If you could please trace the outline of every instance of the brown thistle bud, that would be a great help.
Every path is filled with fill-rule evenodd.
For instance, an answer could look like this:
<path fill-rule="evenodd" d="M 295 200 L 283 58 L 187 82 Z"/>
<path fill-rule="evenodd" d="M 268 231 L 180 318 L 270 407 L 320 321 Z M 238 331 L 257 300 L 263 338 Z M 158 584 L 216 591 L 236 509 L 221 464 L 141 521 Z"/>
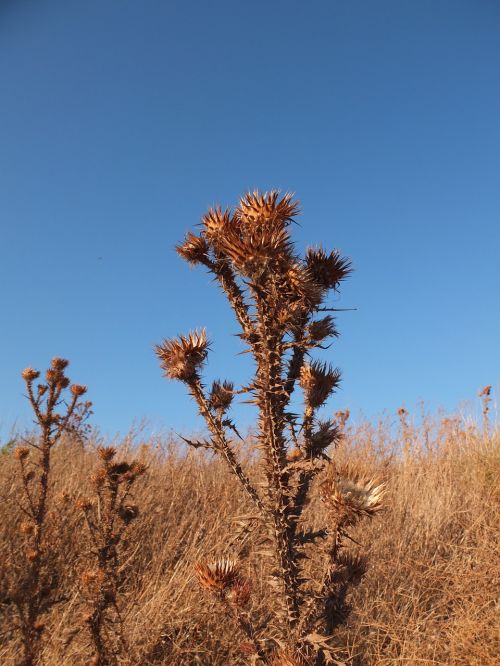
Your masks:
<path fill-rule="evenodd" d="M 300 376 L 300 384 L 305 394 L 306 400 L 311 407 L 316 408 L 322 405 L 333 391 L 339 386 L 340 382 L 341 374 L 339 369 L 334 369 L 327 365 L 317 361 L 312 362 L 314 363 L 304 365 L 301 369 Z"/>
<path fill-rule="evenodd" d="M 349 467 L 343 467 L 338 472 L 332 464 L 327 477 L 320 487 L 320 497 L 335 514 L 340 523 L 346 525 L 353 525 L 363 516 L 371 517 L 381 510 L 386 490 L 385 484 L 379 483 L 373 478 L 368 478 Z"/>
<path fill-rule="evenodd" d="M 345 576 L 349 581 L 355 585 L 359 584 L 367 569 L 367 560 L 365 556 L 347 551 L 341 550 L 337 557 L 337 562 L 345 567 Z"/>
<path fill-rule="evenodd" d="M 491 393 L 492 387 L 491 385 L 487 385 L 478 393 L 479 397 L 489 397 Z"/>
<path fill-rule="evenodd" d="M 310 323 L 308 328 L 309 336 L 313 342 L 318 343 L 330 337 L 336 337 L 338 333 L 335 326 L 333 317 L 329 315 L 319 320 L 314 321 Z"/>
<path fill-rule="evenodd" d="M 252 588 L 250 583 L 247 579 L 239 578 L 228 591 L 225 598 L 234 606 L 240 608 L 244 607 L 250 600 Z"/>
<path fill-rule="evenodd" d="M 21 534 L 26 535 L 32 535 L 35 531 L 35 525 L 33 522 L 29 521 L 23 521 L 20 525 L 19 530 Z"/>
<path fill-rule="evenodd" d="M 312 435 L 309 444 L 312 452 L 321 452 L 328 448 L 332 444 L 336 444 L 341 440 L 342 436 L 339 426 L 335 423 L 329 420 L 319 421 L 316 429 Z"/>
<path fill-rule="evenodd" d="M 147 465 L 138 461 L 132 461 L 130 465 L 129 471 L 125 474 L 125 478 L 132 480 L 134 480 L 140 476 L 142 476 L 147 470 Z"/>
<path fill-rule="evenodd" d="M 27 447 L 17 447 L 14 451 L 14 455 L 16 459 L 20 461 L 24 460 L 28 457 L 30 453 L 30 449 Z"/>
<path fill-rule="evenodd" d="M 90 481 L 98 488 L 102 487 L 103 486 L 105 482 L 107 477 L 106 470 L 101 468 L 102 469 L 99 469 L 90 476 Z"/>
<path fill-rule="evenodd" d="M 226 411 L 229 407 L 234 397 L 234 387 L 233 383 L 225 380 L 222 383 L 218 380 L 213 382 L 209 398 L 210 406 L 217 411 Z"/>
<path fill-rule="evenodd" d="M 202 218 L 202 224 L 204 228 L 204 236 L 211 242 L 216 241 L 219 236 L 233 224 L 233 221 L 229 209 L 222 210 L 219 206 L 214 208 L 210 208 L 206 214 Z"/>
<path fill-rule="evenodd" d="M 260 224 L 270 222 L 285 224 L 289 222 L 293 217 L 299 213 L 299 202 L 293 199 L 293 194 L 287 193 L 279 200 L 279 191 L 275 190 L 268 193 L 256 192 L 245 194 L 240 200 L 239 206 L 236 213 L 239 218 L 250 224 Z"/>
<path fill-rule="evenodd" d="M 48 386 L 45 384 L 38 384 L 37 389 L 37 391 L 39 396 L 43 396 L 46 392 L 48 390 Z"/>
<path fill-rule="evenodd" d="M 72 384 L 70 390 L 73 395 L 78 397 L 84 395 L 87 391 L 87 387 L 83 385 L 76 384 Z"/>
<path fill-rule="evenodd" d="M 45 375 L 47 383 L 50 385 L 58 382 L 62 376 L 61 371 L 51 368 L 50 368 L 46 371 Z"/>
<path fill-rule="evenodd" d="M 138 517 L 139 513 L 139 508 L 135 505 L 125 505 L 120 507 L 119 512 L 118 511 L 120 517 L 125 524 L 129 524 Z"/>
<path fill-rule="evenodd" d="M 76 509 L 85 512 L 89 510 L 92 506 L 92 504 L 91 500 L 85 497 L 81 497 L 76 500 L 75 505 Z"/>
<path fill-rule="evenodd" d="M 220 595 L 228 591 L 239 582 L 241 578 L 239 568 L 236 560 L 228 559 L 219 559 L 210 563 L 202 562 L 198 562 L 194 565 L 200 586 L 212 593 Z"/>
<path fill-rule="evenodd" d="M 162 344 L 155 347 L 155 352 L 160 361 L 160 365 L 168 378 L 189 382 L 193 380 L 197 375 L 207 356 L 209 344 L 206 335 L 205 328 L 199 332 L 195 331 L 190 332 L 187 336 L 181 336 L 175 339 L 165 339 Z"/>
<path fill-rule="evenodd" d="M 62 371 L 69 365 L 69 361 L 65 359 L 58 357 L 54 357 L 51 362 L 51 365 L 55 370 Z"/>
<path fill-rule="evenodd" d="M 110 461 L 116 456 L 117 451 L 115 447 L 108 447 L 98 446 L 97 449 L 97 453 L 100 459 L 106 462 Z"/>
<path fill-rule="evenodd" d="M 293 298 L 298 299 L 302 301 L 309 306 L 317 306 L 321 302 L 322 296 L 321 290 L 316 282 L 312 278 L 308 269 L 299 263 L 296 263 L 288 267 L 285 277 Z"/>
<path fill-rule="evenodd" d="M 201 236 L 197 236 L 189 231 L 183 243 L 176 246 L 177 253 L 185 260 L 191 264 L 195 265 L 207 259 L 209 250 L 209 246 L 205 238 Z"/>
<path fill-rule="evenodd" d="M 67 388 L 70 384 L 70 379 L 63 375 L 58 378 L 57 385 L 62 389 L 63 389 Z"/>
<path fill-rule="evenodd" d="M 339 282 L 345 278 L 351 273 L 352 269 L 350 260 L 340 256 L 339 252 L 335 250 L 328 254 L 320 247 L 318 248 L 308 248 L 306 254 L 306 263 L 315 282 L 325 289 L 334 289 L 338 286 Z"/>
<path fill-rule="evenodd" d="M 295 462 L 301 459 L 302 457 L 302 453 L 299 448 L 295 447 L 288 452 L 286 458 L 288 462 Z"/>
<path fill-rule="evenodd" d="M 40 376 L 40 372 L 30 367 L 27 367 L 22 373 L 22 377 L 26 382 L 30 382 L 36 379 Z"/>

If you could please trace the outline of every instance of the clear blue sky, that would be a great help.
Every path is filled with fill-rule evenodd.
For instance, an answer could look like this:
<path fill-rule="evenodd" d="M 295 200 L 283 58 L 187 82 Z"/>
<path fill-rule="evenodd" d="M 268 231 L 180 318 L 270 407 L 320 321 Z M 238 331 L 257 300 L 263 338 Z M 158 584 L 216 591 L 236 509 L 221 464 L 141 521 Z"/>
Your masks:
<path fill-rule="evenodd" d="M 0 4 L 0 341 L 0 439 L 14 423 L 29 423 L 19 372 L 26 366 L 45 367 L 54 354 L 70 358 L 72 379 L 87 384 L 95 407 L 94 422 L 107 432 L 126 431 L 134 419 L 148 418 L 152 426 L 191 431 L 201 425 L 182 386 L 163 379 L 152 351 L 155 341 L 205 324 L 214 344 L 206 376 L 245 380 L 249 369 L 232 334 L 237 330 L 222 296 L 201 269 L 191 270 L 172 249 L 212 203 L 232 204 L 248 188 L 295 190 L 304 208 L 295 237 L 300 248 L 321 242 L 351 256 L 356 270 L 335 305 L 358 308 L 339 317 L 340 339 L 326 356 L 344 370 L 343 388 L 330 405 L 331 410 L 347 407 L 371 415 L 424 399 L 429 406 L 450 409 L 488 383 L 499 385 L 500 371 L 500 3 L 496 0 L 357 0 L 220 2 L 151 0 L 2 0 Z M 248 424 L 243 406 L 235 411 Z"/>

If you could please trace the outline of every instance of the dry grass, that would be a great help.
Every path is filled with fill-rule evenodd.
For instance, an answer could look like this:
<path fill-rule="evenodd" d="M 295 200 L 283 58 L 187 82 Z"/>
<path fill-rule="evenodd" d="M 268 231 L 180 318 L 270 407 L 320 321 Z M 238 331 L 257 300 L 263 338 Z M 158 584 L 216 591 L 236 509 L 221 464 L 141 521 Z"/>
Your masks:
<path fill-rule="evenodd" d="M 498 627 L 499 562 L 498 557 L 498 512 L 500 497 L 500 438 L 498 430 L 486 438 L 478 427 L 447 419 L 413 428 L 406 417 L 404 450 L 400 456 L 397 446 L 404 436 L 395 437 L 387 424 L 350 426 L 336 456 L 350 460 L 358 472 L 385 477 L 389 489 L 384 519 L 359 524 L 355 537 L 369 557 L 369 570 L 360 585 L 353 589 L 348 624 L 336 631 L 337 661 L 352 665 L 427 664 L 494 665 L 500 650 Z M 252 581 L 252 611 L 264 621 L 272 592 L 265 586 L 267 561 L 245 531 L 246 521 L 235 522 L 234 517 L 252 513 L 250 502 L 223 463 L 198 452 L 185 452 L 167 440 L 151 441 L 133 448 L 128 440 L 118 446 L 119 459 L 132 457 L 148 465 L 148 472 L 135 483 L 133 501 L 141 511 L 122 544 L 121 612 L 129 651 L 117 660 L 123 664 L 245 664 L 240 646 L 246 640 L 197 585 L 194 564 L 201 559 L 237 556 L 243 561 L 244 576 Z M 53 448 L 46 531 L 50 544 L 47 569 L 61 599 L 48 613 L 41 649 L 41 664 L 88 665 L 93 654 L 84 620 L 86 603 L 79 578 L 92 561 L 91 542 L 80 511 L 74 508 L 76 500 L 93 492 L 89 478 L 98 465 L 97 442 L 90 441 L 86 448 L 67 440 Z M 15 456 L 5 455 L 0 458 L 0 489 L 9 501 L 4 501 L 0 529 L 0 664 L 19 664 L 22 651 L 20 635 L 14 628 L 15 613 L 7 589 L 20 558 L 23 535 L 18 532 L 23 519 L 13 500 L 23 496 Z M 324 525 L 324 510 L 315 487 L 305 517 L 313 528 Z M 315 573 L 315 561 L 310 562 L 312 577 Z"/>

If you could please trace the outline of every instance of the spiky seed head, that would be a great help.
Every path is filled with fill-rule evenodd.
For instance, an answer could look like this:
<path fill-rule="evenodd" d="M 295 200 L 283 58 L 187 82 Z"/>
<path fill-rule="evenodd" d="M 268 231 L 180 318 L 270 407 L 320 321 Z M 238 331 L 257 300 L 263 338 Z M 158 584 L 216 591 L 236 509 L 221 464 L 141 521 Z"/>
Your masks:
<path fill-rule="evenodd" d="M 239 206 L 236 212 L 238 218 L 250 224 L 274 223 L 278 223 L 283 225 L 289 222 L 293 217 L 299 213 L 299 202 L 293 199 L 293 193 L 287 193 L 279 200 L 279 191 L 273 190 L 274 191 L 264 193 L 256 191 L 244 195 L 240 200 Z"/>
<path fill-rule="evenodd" d="M 65 359 L 58 357 L 54 357 L 51 362 L 51 364 L 52 368 L 59 371 L 63 371 L 69 364 L 69 361 Z"/>
<path fill-rule="evenodd" d="M 338 333 L 332 316 L 330 314 L 325 317 L 314 321 L 309 324 L 308 330 L 309 336 L 314 343 L 319 343 L 330 337 L 337 337 Z"/>
<path fill-rule="evenodd" d="M 98 446 L 97 449 L 97 453 L 100 459 L 104 461 L 104 462 L 108 462 L 112 460 L 116 456 L 117 450 L 115 447 L 110 447 Z"/>
<path fill-rule="evenodd" d="M 229 229 L 234 222 L 230 212 L 227 208 L 223 210 L 218 206 L 210 209 L 202 218 L 203 233 L 206 239 L 217 246 L 217 239 Z"/>
<path fill-rule="evenodd" d="M 234 606 L 240 608 L 244 607 L 250 600 L 252 588 L 250 582 L 240 577 L 229 589 L 226 594 L 226 599 Z"/>
<path fill-rule="evenodd" d="M 319 421 L 316 429 L 313 433 L 310 440 L 310 448 L 313 453 L 325 451 L 332 444 L 337 445 L 342 437 L 339 426 L 335 423 L 329 420 Z"/>
<path fill-rule="evenodd" d="M 118 511 L 120 517 L 125 524 L 129 524 L 138 517 L 139 513 L 139 508 L 135 505 L 131 505 L 127 504 L 129 505 L 124 505 L 120 507 L 119 512 Z"/>
<path fill-rule="evenodd" d="M 315 361 L 310 364 L 306 364 L 302 366 L 300 374 L 300 384 L 304 392 L 307 403 L 314 408 L 320 407 L 334 390 L 339 386 L 340 382 L 341 374 L 339 369 L 334 369 L 330 366 L 324 363 Z"/>
<path fill-rule="evenodd" d="M 40 376 L 40 372 L 30 367 L 29 367 L 22 371 L 22 377 L 26 382 L 30 382 L 36 379 Z"/>
<path fill-rule="evenodd" d="M 43 396 L 46 392 L 48 390 L 48 386 L 45 384 L 38 384 L 37 387 L 37 391 L 39 396 Z"/>
<path fill-rule="evenodd" d="M 190 264 L 195 265 L 207 259 L 209 250 L 209 245 L 204 237 L 195 235 L 191 232 L 188 232 L 183 243 L 176 246 L 176 250 L 179 255 Z"/>
<path fill-rule="evenodd" d="M 332 465 L 325 480 L 320 486 L 320 496 L 330 509 L 334 511 L 341 524 L 353 525 L 363 516 L 371 517 L 381 510 L 386 490 L 385 483 L 379 483 L 376 479 L 367 477 L 348 466 L 342 468 L 338 470 Z"/>
<path fill-rule="evenodd" d="M 63 375 L 61 376 L 60 376 L 57 382 L 58 387 L 62 389 L 66 389 L 70 384 L 70 379 Z"/>
<path fill-rule="evenodd" d="M 109 465 L 107 468 L 107 475 L 110 480 L 115 483 L 119 483 L 125 479 L 125 475 L 130 472 L 130 464 L 124 461 Z"/>
<path fill-rule="evenodd" d="M 90 479 L 91 483 L 95 485 L 97 489 L 102 487 L 106 481 L 107 475 L 105 469 L 101 468 L 97 470 L 97 471 L 90 475 Z"/>
<path fill-rule="evenodd" d="M 327 253 L 322 247 L 317 248 L 308 248 L 306 252 L 306 263 L 314 279 L 322 288 L 327 290 L 337 288 L 338 284 L 351 273 L 352 269 L 350 260 L 341 256 L 338 250 Z"/>
<path fill-rule="evenodd" d="M 17 447 L 14 451 L 14 455 L 16 459 L 20 461 L 24 460 L 28 457 L 30 453 L 30 449 L 27 447 Z"/>
<path fill-rule="evenodd" d="M 57 382 L 61 377 L 62 376 L 61 371 L 57 370 L 53 368 L 49 368 L 46 372 L 45 374 L 46 380 L 49 385 L 57 383 Z"/>
<path fill-rule="evenodd" d="M 212 385 L 209 400 L 211 407 L 217 411 L 226 411 L 230 406 L 234 397 L 234 387 L 233 383 L 225 380 L 221 383 L 220 380 L 215 380 Z"/>
<path fill-rule="evenodd" d="M 155 346 L 155 352 L 160 362 L 160 365 L 168 378 L 189 382 L 196 378 L 199 370 L 203 364 L 208 354 L 209 342 L 206 336 L 205 328 L 200 331 L 191 331 L 185 336 L 182 335 L 177 338 L 171 339 L 166 339 L 159 345 Z"/>
<path fill-rule="evenodd" d="M 345 568 L 345 576 L 351 583 L 355 585 L 359 584 L 367 569 L 367 558 L 363 555 L 349 551 L 346 551 L 342 549 L 337 557 L 337 563 Z"/>
<path fill-rule="evenodd" d="M 479 397 L 486 397 L 490 396 L 492 388 L 492 386 L 491 385 L 487 385 L 478 393 Z"/>
<path fill-rule="evenodd" d="M 201 561 L 195 564 L 195 569 L 200 586 L 212 593 L 220 595 L 224 594 L 237 584 L 241 579 L 240 570 L 237 561 L 233 559 L 221 558 L 210 563 Z"/>
<path fill-rule="evenodd" d="M 132 461 L 130 464 L 130 469 L 125 475 L 126 479 L 133 480 L 144 474 L 147 470 L 147 465 L 141 462 L 137 461 Z"/>
<path fill-rule="evenodd" d="M 77 397 L 84 395 L 87 391 L 87 387 L 83 385 L 77 384 L 73 384 L 70 389 L 72 394 Z"/>
<path fill-rule="evenodd" d="M 288 265 L 285 277 L 292 299 L 303 301 L 309 307 L 319 306 L 322 298 L 322 292 L 318 285 L 313 279 L 307 267 L 298 262 Z"/>

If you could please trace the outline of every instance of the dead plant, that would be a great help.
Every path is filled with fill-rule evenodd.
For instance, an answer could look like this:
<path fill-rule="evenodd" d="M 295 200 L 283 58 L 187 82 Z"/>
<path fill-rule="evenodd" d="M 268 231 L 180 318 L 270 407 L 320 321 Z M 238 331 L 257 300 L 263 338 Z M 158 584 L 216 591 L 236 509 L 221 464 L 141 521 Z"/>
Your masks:
<path fill-rule="evenodd" d="M 364 517 L 373 516 L 380 508 L 384 487 L 373 479 L 360 477 L 348 467 L 337 469 L 327 451 L 341 440 L 341 428 L 336 420 L 319 420 L 318 411 L 340 384 L 340 371 L 326 363 L 308 358 L 312 349 L 325 349 L 328 340 L 338 336 L 331 308 L 325 306 L 326 297 L 349 273 L 352 265 L 336 250 L 328 252 L 321 248 L 309 248 L 303 258 L 296 253 L 290 235 L 290 224 L 300 208 L 291 195 L 251 193 L 244 196 L 235 210 L 212 208 L 203 218 L 200 234 L 188 233 L 184 242 L 176 248 L 180 256 L 191 264 L 203 264 L 217 279 L 235 314 L 241 329 L 240 336 L 255 361 L 255 376 L 248 386 L 235 390 L 231 382 L 214 382 L 208 392 L 202 382 L 201 371 L 210 347 L 204 330 L 162 341 L 155 350 L 167 378 L 183 381 L 198 406 L 210 434 L 207 440 L 187 442 L 193 446 L 208 448 L 223 458 L 254 505 L 264 533 L 265 551 L 276 561 L 268 582 L 278 603 L 270 603 L 270 618 L 256 628 L 248 616 L 239 626 L 247 642 L 243 651 L 253 663 L 294 664 L 333 663 L 332 631 L 346 616 L 345 598 L 350 584 L 362 577 L 365 561 L 345 547 L 350 528 Z M 262 478 L 257 485 L 238 459 L 232 439 L 239 432 L 227 413 L 236 394 L 249 394 L 258 408 L 257 440 Z M 225 601 L 239 583 L 239 575 L 228 576 L 239 564 L 198 563 L 200 583 Z M 315 478 L 323 474 L 322 497 L 329 509 L 329 523 L 319 530 L 307 529 L 302 516 Z M 325 570 L 319 586 L 309 577 L 307 564 L 311 547 L 322 548 L 325 554 Z M 289 403 L 297 383 L 303 391 L 303 413 L 293 413 Z"/>

